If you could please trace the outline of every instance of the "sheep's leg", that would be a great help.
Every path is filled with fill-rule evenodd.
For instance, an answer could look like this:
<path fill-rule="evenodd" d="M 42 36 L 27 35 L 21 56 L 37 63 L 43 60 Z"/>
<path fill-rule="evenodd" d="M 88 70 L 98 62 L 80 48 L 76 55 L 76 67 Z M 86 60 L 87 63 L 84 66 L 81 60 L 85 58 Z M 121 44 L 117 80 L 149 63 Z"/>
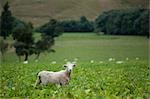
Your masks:
<path fill-rule="evenodd" d="M 58 85 L 62 86 L 64 84 L 61 83 Z"/>
<path fill-rule="evenodd" d="M 41 77 L 39 75 L 36 81 L 35 86 L 35 87 L 39 85 L 41 82 Z"/>
<path fill-rule="evenodd" d="M 69 79 L 67 77 L 66 79 L 64 78 L 60 83 L 61 86 L 65 85 L 69 83 Z"/>
<path fill-rule="evenodd" d="M 66 84 L 66 82 L 64 80 L 62 83 L 61 81 L 58 85 L 62 86 Z"/>
<path fill-rule="evenodd" d="M 57 83 L 56 86 L 58 88 L 59 88 L 63 85 L 61 83 Z"/>

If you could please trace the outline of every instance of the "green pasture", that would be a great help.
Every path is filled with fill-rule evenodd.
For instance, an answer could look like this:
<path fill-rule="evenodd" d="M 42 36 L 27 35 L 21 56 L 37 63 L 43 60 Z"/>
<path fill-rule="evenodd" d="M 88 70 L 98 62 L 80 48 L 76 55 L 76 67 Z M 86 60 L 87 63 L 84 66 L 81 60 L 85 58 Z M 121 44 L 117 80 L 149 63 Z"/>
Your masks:
<path fill-rule="evenodd" d="M 1 61 L 1 68 L 0 66 L 1 78 L 0 80 L 1 84 L 0 93 L 0 97 L 5 99 L 9 98 L 18 99 L 22 98 L 33 99 L 94 99 L 117 99 L 115 98 L 133 99 L 137 98 L 141 99 L 145 99 L 150 97 L 149 92 L 150 94 L 150 76 L 149 72 L 150 68 L 148 62 L 148 55 L 149 57 L 148 48 L 148 40 L 146 37 L 136 36 L 98 36 L 93 33 L 83 33 L 85 34 L 77 33 L 65 33 L 57 38 L 53 47 L 57 51 L 54 53 L 42 53 L 38 62 L 35 62 L 34 59 L 35 55 L 30 56 L 29 60 L 29 64 L 24 64 L 21 62 L 19 62 L 17 57 L 15 54 L 13 49 L 9 49 L 5 56 L 3 61 Z M 69 84 L 61 87 L 53 85 L 44 86 L 40 86 L 35 90 L 34 85 L 36 79 L 36 75 L 39 71 L 44 70 L 48 70 L 57 71 L 63 69 L 63 64 L 67 61 L 73 61 L 75 60 L 77 61 L 77 65 L 74 69 L 71 76 L 71 80 Z M 33 35 L 38 39 L 40 34 Z M 114 58 L 116 60 L 109 61 L 110 58 Z M 115 62 L 122 61 L 122 63 L 118 64 Z"/>
<path fill-rule="evenodd" d="M 135 59 L 137 57 L 141 59 L 148 60 L 148 40 L 146 37 L 136 36 L 98 36 L 94 33 L 84 33 L 86 34 L 80 33 L 66 33 L 61 36 L 57 38 L 56 39 L 55 44 L 52 48 L 56 50 L 56 53 L 48 53 L 46 52 L 41 55 L 39 62 L 43 61 L 46 62 L 54 61 L 63 62 L 65 58 L 66 59 L 72 61 L 73 61 L 74 58 L 77 58 L 81 61 L 87 62 L 91 60 L 100 61 L 105 61 L 109 59 L 110 58 L 114 58 L 117 60 L 124 60 L 127 58 L 131 59 Z M 18 61 L 16 56 L 15 53 L 8 53 L 6 56 L 6 62 L 9 61 Z M 40 34 L 35 34 L 36 39 L 40 39 Z M 29 58 L 32 58 L 28 61 L 32 61 L 33 60 L 35 56 L 33 55 Z"/>

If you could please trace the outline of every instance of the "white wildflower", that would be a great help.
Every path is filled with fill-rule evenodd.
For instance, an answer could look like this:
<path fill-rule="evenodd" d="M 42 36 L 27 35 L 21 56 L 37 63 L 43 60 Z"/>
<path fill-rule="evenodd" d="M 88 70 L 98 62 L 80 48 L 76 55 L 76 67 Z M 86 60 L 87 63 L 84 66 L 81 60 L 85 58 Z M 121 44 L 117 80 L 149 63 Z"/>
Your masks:
<path fill-rule="evenodd" d="M 78 58 L 74 58 L 74 61 L 78 61 Z"/>
<path fill-rule="evenodd" d="M 38 62 L 38 59 L 36 59 L 35 62 Z"/>
<path fill-rule="evenodd" d="M 98 63 L 102 63 L 101 64 L 105 62 L 101 61 Z"/>
<path fill-rule="evenodd" d="M 126 60 L 128 61 L 129 59 L 127 56 Z"/>
<path fill-rule="evenodd" d="M 94 63 L 94 60 L 91 60 L 90 63 Z"/>
<path fill-rule="evenodd" d="M 115 58 L 109 58 L 108 61 L 115 61 Z"/>
<path fill-rule="evenodd" d="M 24 61 L 23 64 L 28 64 L 28 61 Z"/>
<path fill-rule="evenodd" d="M 65 62 L 69 61 L 67 60 L 69 59 L 64 59 Z"/>
<path fill-rule="evenodd" d="M 116 64 L 122 64 L 124 62 L 122 61 L 116 61 Z"/>
<path fill-rule="evenodd" d="M 55 64 L 56 64 L 56 61 L 53 61 L 50 63 Z"/>
<path fill-rule="evenodd" d="M 136 56 L 136 60 L 139 60 L 138 56 L 137 58 Z"/>

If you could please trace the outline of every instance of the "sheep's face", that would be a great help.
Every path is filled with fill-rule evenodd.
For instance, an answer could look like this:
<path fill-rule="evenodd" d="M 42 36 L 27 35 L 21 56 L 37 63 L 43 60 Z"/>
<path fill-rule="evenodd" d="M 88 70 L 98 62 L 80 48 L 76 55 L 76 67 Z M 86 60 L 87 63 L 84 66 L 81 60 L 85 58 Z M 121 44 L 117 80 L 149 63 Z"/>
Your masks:
<path fill-rule="evenodd" d="M 71 72 L 74 67 L 75 67 L 75 63 L 67 62 L 68 63 L 63 66 L 65 67 L 67 71 Z"/>

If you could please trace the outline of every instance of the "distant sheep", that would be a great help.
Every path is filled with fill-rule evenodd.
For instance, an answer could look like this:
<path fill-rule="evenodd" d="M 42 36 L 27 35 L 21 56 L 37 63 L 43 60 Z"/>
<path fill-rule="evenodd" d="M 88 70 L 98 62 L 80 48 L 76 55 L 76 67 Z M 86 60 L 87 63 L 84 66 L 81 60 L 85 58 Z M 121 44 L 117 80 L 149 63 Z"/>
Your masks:
<path fill-rule="evenodd" d="M 36 86 L 40 84 L 46 85 L 50 83 L 60 85 L 65 85 L 69 82 L 72 69 L 73 69 L 74 66 L 75 68 L 75 64 L 70 62 L 69 62 L 63 66 L 67 69 L 56 72 L 50 71 L 42 71 L 38 73 L 37 78 L 35 85 Z"/>

